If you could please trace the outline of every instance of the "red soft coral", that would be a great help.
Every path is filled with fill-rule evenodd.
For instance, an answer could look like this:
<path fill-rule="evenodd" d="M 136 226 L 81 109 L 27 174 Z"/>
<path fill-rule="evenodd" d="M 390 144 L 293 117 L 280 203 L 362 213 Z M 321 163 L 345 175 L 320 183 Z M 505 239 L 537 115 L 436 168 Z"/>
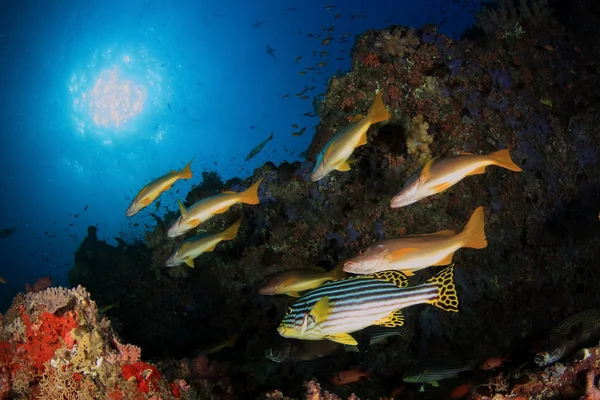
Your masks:
<path fill-rule="evenodd" d="M 122 366 L 122 375 L 124 379 L 131 380 L 134 376 L 138 384 L 138 390 L 143 393 L 148 393 L 151 387 L 153 388 L 157 386 L 161 376 L 157 369 L 152 365 L 142 362 L 138 362 L 133 364 L 126 364 Z"/>

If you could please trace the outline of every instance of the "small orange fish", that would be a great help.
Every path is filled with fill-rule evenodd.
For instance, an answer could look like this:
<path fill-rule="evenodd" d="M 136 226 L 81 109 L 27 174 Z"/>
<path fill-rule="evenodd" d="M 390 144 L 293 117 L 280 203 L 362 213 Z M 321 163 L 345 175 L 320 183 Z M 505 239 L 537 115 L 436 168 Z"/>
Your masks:
<path fill-rule="evenodd" d="M 545 49 L 547 49 L 549 51 L 555 51 L 554 47 L 550 45 L 546 45 L 545 47 L 544 45 Z"/>
<path fill-rule="evenodd" d="M 503 357 L 493 357 L 486 360 L 480 365 L 480 369 L 483 370 L 491 370 L 496 368 L 501 367 L 504 362 L 509 362 L 511 361 L 508 354 Z"/>
<path fill-rule="evenodd" d="M 371 380 L 372 370 L 364 371 L 363 372 L 362 368 L 354 368 L 356 369 L 351 369 L 343 371 L 337 373 L 331 378 L 331 382 L 335 385 L 344 385 L 357 382 L 363 377 L 368 378 L 366 379 Z"/>
<path fill-rule="evenodd" d="M 466 396 L 469 392 L 472 386 L 470 382 L 459 386 L 453 389 L 450 394 L 450 398 L 455 399 L 460 399 Z"/>
<path fill-rule="evenodd" d="M 6 279 L 1 276 L 0 277 L 0 283 L 7 284 L 7 283 Z"/>

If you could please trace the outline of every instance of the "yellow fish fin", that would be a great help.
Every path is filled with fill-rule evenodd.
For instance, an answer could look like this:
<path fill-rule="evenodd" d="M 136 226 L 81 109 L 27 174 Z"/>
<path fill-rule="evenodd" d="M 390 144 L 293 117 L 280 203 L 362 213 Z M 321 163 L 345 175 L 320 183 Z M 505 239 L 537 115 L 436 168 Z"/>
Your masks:
<path fill-rule="evenodd" d="M 401 310 L 396 310 L 389 314 L 383 318 L 373 323 L 373 325 L 377 325 L 379 326 L 392 328 L 395 327 L 400 327 L 404 325 L 404 317 Z"/>
<path fill-rule="evenodd" d="M 146 198 L 141 199 L 140 202 L 143 206 L 148 206 L 152 201 L 151 199 L 146 197 Z"/>
<path fill-rule="evenodd" d="M 187 225 L 188 225 L 193 228 L 200 224 L 200 219 L 196 218 L 187 221 Z"/>
<path fill-rule="evenodd" d="M 475 169 L 466 175 L 472 175 L 485 174 L 486 170 L 486 166 L 482 166 Z"/>
<path fill-rule="evenodd" d="M 418 248 L 402 248 L 396 250 L 389 253 L 385 256 L 385 259 L 389 261 L 396 261 L 401 259 L 407 255 L 414 252 L 418 250 Z"/>
<path fill-rule="evenodd" d="M 439 383 L 436 381 L 431 381 L 430 384 L 434 387 L 439 387 Z"/>
<path fill-rule="evenodd" d="M 413 276 L 416 274 L 413 271 L 413 270 L 408 269 L 406 270 L 401 271 L 407 276 Z"/>
<path fill-rule="evenodd" d="M 368 115 L 367 116 L 372 124 L 388 120 L 390 118 L 390 114 L 383 103 L 382 98 L 382 91 L 380 90 L 375 96 L 372 104 L 369 109 Z"/>
<path fill-rule="evenodd" d="M 351 122 L 355 122 L 359 121 L 365 117 L 361 114 L 358 114 L 353 117 L 352 116 Z"/>
<path fill-rule="evenodd" d="M 456 232 L 455 232 L 451 230 L 443 230 L 441 231 L 429 234 L 411 235 L 407 235 L 410 236 L 446 236 L 448 237 L 456 235 Z"/>
<path fill-rule="evenodd" d="M 365 130 L 361 135 L 357 144 L 356 147 L 362 146 L 367 144 L 368 141 L 367 136 L 367 131 Z"/>
<path fill-rule="evenodd" d="M 358 345 L 358 343 L 350 334 L 344 333 L 339 333 L 341 334 L 329 335 L 325 336 L 325 338 L 335 342 L 340 343 L 346 345 L 354 346 Z"/>
<path fill-rule="evenodd" d="M 182 200 L 178 199 L 178 205 L 181 213 L 184 218 L 187 216 L 187 211 L 185 207 L 181 201 Z"/>
<path fill-rule="evenodd" d="M 487 241 L 485 233 L 484 220 L 484 214 L 483 207 L 479 206 L 473 213 L 464 229 L 461 233 L 462 239 L 462 246 L 468 248 L 481 249 L 487 247 Z"/>
<path fill-rule="evenodd" d="M 242 221 L 242 217 L 236 221 L 224 231 L 221 233 L 222 240 L 230 240 L 234 239 L 237 235 Z"/>
<path fill-rule="evenodd" d="M 435 159 L 435 158 L 428 161 L 423 168 L 420 175 L 419 179 L 422 183 L 428 180 L 431 174 L 431 168 Z"/>
<path fill-rule="evenodd" d="M 237 194 L 237 192 L 231 191 L 223 191 L 222 194 Z"/>
<path fill-rule="evenodd" d="M 447 189 L 452 186 L 452 184 L 448 182 L 444 182 L 430 187 L 431 190 L 436 194 L 441 192 Z"/>
<path fill-rule="evenodd" d="M 458 152 L 458 155 L 461 155 L 472 156 L 475 154 L 468 152 Z"/>
<path fill-rule="evenodd" d="M 297 297 L 295 298 L 301 297 L 300 293 L 296 292 L 287 292 L 286 294 L 291 297 Z"/>
<path fill-rule="evenodd" d="M 232 205 L 226 205 L 212 211 L 213 215 L 225 213 L 231 206 Z"/>
<path fill-rule="evenodd" d="M 433 264 L 430 265 L 432 266 L 442 266 L 451 264 L 453 258 L 454 252 L 445 256 L 444 258 L 437 262 Z"/>
<path fill-rule="evenodd" d="M 349 163 L 345 161 L 337 165 L 335 169 L 339 171 L 347 171 L 351 169 L 349 164 L 347 164 Z"/>
<path fill-rule="evenodd" d="M 407 274 L 403 271 L 403 272 L 395 270 L 384 271 L 378 272 L 368 276 L 377 279 L 388 281 L 393 283 L 399 287 L 408 287 L 408 281 L 406 277 Z"/>
<path fill-rule="evenodd" d="M 181 179 L 191 179 L 193 176 L 191 169 L 191 164 L 195 158 L 196 157 L 195 155 L 192 159 L 181 171 L 177 172 L 176 172 Z"/>
<path fill-rule="evenodd" d="M 194 268 L 194 259 L 192 258 L 186 258 L 185 261 L 186 264 L 191 267 Z"/>
<path fill-rule="evenodd" d="M 505 149 L 493 153 L 488 156 L 490 160 L 493 164 L 513 171 L 520 172 L 523 170 L 513 162 L 507 149 Z"/>
<path fill-rule="evenodd" d="M 264 178 L 261 178 L 254 184 L 243 192 L 239 194 L 238 202 L 239 201 L 246 204 L 254 205 L 259 204 L 260 201 L 258 195 L 258 190 L 260 185 Z"/>
<path fill-rule="evenodd" d="M 215 242 L 215 243 L 205 249 L 204 248 L 204 252 L 211 252 L 215 250 L 216 246 L 219 242 Z"/>
<path fill-rule="evenodd" d="M 310 314 L 314 319 L 317 324 L 322 322 L 326 320 L 330 315 L 331 311 L 329 304 L 329 299 L 327 295 L 318 301 L 313 307 L 310 312 Z"/>
<path fill-rule="evenodd" d="M 428 280 L 427 283 L 434 284 L 437 286 L 438 292 L 436 297 L 429 302 L 429 304 L 433 305 L 445 311 L 454 312 L 459 312 L 458 307 L 459 303 L 457 291 L 454 281 L 454 263 L 442 270 L 437 274 Z"/>

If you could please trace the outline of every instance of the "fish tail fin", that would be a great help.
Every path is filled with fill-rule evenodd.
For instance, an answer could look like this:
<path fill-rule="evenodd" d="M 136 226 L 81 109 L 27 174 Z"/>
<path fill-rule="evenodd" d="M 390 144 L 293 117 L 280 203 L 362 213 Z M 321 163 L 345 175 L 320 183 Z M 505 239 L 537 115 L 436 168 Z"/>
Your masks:
<path fill-rule="evenodd" d="M 493 163 L 493 164 L 507 169 L 513 171 L 520 172 L 523 170 L 512 161 L 509 151 L 510 150 L 504 149 L 493 153 L 489 155 L 489 157 Z"/>
<path fill-rule="evenodd" d="M 191 179 L 193 176 L 191 169 L 191 165 L 196 156 L 194 156 L 190 162 L 179 172 L 179 177 L 182 179 Z"/>
<path fill-rule="evenodd" d="M 390 115 L 388 111 L 383 103 L 382 98 L 382 93 L 380 90 L 376 95 L 371 106 L 369 110 L 368 116 L 370 119 L 371 123 L 375 123 L 385 121 L 389 119 Z"/>
<path fill-rule="evenodd" d="M 454 263 L 441 271 L 426 282 L 436 285 L 438 288 L 437 296 L 428 303 L 446 311 L 453 312 L 457 312 L 459 311 L 458 307 L 459 303 L 457 291 L 454 280 Z"/>
<path fill-rule="evenodd" d="M 260 180 L 243 192 L 238 196 L 240 196 L 239 201 L 243 203 L 252 205 L 259 204 L 260 201 L 258 195 L 258 191 L 260 184 L 264 178 L 261 178 Z"/>
<path fill-rule="evenodd" d="M 222 239 L 225 240 L 233 240 L 237 235 L 241 224 L 242 218 L 241 218 L 236 221 L 224 231 L 222 233 Z"/>
<path fill-rule="evenodd" d="M 463 247 L 477 249 L 481 249 L 487 247 L 487 243 L 484 225 L 484 216 L 483 207 L 479 206 L 473 213 L 461 234 Z"/>

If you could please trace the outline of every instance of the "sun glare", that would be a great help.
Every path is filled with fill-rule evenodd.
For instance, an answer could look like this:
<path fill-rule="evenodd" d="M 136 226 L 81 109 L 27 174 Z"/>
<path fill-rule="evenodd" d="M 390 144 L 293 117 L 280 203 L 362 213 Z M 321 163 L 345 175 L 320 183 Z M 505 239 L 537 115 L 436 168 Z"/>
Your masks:
<path fill-rule="evenodd" d="M 96 125 L 104 127 L 119 127 L 127 120 L 142 112 L 144 103 L 147 96 L 145 86 L 133 83 L 135 82 L 120 77 L 120 69 L 115 68 L 103 70 L 88 95 L 89 107 L 89 113 Z"/>

